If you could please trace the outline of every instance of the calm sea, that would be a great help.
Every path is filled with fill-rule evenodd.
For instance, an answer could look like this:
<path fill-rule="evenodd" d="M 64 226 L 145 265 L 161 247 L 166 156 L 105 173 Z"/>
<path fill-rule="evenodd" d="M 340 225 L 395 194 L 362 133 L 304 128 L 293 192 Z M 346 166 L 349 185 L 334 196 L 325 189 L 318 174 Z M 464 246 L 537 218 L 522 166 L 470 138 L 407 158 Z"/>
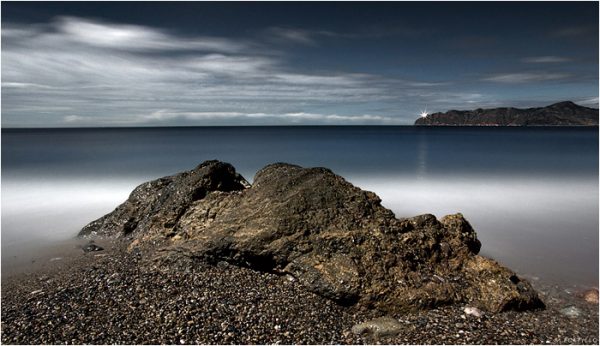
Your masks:
<path fill-rule="evenodd" d="M 307 166 L 326 166 L 361 188 L 376 192 L 399 218 L 430 212 L 439 217 L 449 213 L 462 212 L 475 228 L 483 244 L 482 253 L 498 260 L 524 275 L 562 284 L 598 286 L 598 128 L 445 128 L 400 126 L 396 127 L 223 127 L 94 129 L 2 129 L 1 208 L 2 262 L 37 246 L 74 237 L 83 225 L 113 210 L 135 186 L 145 181 L 192 168 L 206 159 L 217 159 L 231 163 L 250 181 L 258 169 L 272 162 L 287 162 Z"/>

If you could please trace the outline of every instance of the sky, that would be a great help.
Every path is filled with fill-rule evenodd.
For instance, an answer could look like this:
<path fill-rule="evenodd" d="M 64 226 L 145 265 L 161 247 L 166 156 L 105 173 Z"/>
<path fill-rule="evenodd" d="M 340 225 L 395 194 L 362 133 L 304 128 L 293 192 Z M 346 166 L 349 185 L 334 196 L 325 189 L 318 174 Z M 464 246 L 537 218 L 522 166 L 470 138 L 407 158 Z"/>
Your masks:
<path fill-rule="evenodd" d="M 598 2 L 372 2 L 302 3 L 280 2 L 251 3 L 163 2 L 2 2 L 1 45 L 2 127 L 191 126 L 234 125 L 411 125 L 423 109 L 431 112 L 507 106 L 536 107 L 568 100 L 587 106 L 598 108 Z"/>

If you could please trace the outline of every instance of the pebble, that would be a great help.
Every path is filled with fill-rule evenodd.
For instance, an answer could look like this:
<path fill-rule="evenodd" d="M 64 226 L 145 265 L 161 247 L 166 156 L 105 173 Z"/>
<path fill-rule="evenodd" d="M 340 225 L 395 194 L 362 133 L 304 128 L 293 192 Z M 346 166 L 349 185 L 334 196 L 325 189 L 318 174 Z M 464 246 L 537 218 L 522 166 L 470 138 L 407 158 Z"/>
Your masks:
<path fill-rule="evenodd" d="M 578 308 L 574 306 L 570 306 L 560 310 L 560 313 L 568 317 L 575 318 L 575 317 L 579 317 L 581 313 L 581 310 Z"/>
<path fill-rule="evenodd" d="M 599 302 L 599 294 L 598 289 L 591 289 L 584 292 L 583 296 L 585 301 L 592 304 L 598 304 Z"/>
<path fill-rule="evenodd" d="M 82 250 L 85 252 L 91 252 L 100 251 L 104 250 L 104 248 L 95 244 L 91 243 L 82 247 Z"/>
<path fill-rule="evenodd" d="M 465 314 L 474 316 L 479 318 L 483 316 L 484 315 L 483 311 L 475 307 L 465 307 L 463 311 L 464 311 Z"/>
<path fill-rule="evenodd" d="M 352 327 L 352 332 L 357 335 L 369 334 L 376 337 L 389 336 L 397 335 L 402 330 L 403 326 L 397 319 L 389 317 L 381 317 L 369 321 L 357 324 Z"/>

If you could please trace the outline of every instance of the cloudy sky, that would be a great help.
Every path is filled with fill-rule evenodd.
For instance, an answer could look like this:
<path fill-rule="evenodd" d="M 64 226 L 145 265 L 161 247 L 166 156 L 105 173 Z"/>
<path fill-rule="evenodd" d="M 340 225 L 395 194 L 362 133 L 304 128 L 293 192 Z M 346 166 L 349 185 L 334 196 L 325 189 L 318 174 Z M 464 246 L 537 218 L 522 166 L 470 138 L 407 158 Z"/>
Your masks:
<path fill-rule="evenodd" d="M 160 126 L 189 125 L 383 124 L 411 124 L 424 107 L 430 112 L 503 106 L 532 107 L 567 100 L 598 108 L 598 2 L 472 3 L 248 3 L 2 3 L 2 8 L 2 43 L 1 60 L 2 127 Z"/>

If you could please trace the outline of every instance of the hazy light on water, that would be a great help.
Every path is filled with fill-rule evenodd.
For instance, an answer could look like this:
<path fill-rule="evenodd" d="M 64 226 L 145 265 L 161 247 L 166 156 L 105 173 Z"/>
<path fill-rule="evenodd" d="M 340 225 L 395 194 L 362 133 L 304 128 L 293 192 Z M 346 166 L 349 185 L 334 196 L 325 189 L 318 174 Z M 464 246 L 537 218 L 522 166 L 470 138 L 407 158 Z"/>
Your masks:
<path fill-rule="evenodd" d="M 3 257 L 18 253 L 21 246 L 50 242 L 74 237 L 81 228 L 91 221 L 111 211 L 119 204 L 125 200 L 130 192 L 138 183 L 133 181 L 104 181 L 96 182 L 70 181 L 51 181 L 20 180 L 2 183 L 2 253 Z"/>
<path fill-rule="evenodd" d="M 471 223 L 483 244 L 482 254 L 490 256 L 523 273 L 539 276 L 549 280 L 568 280 L 593 285 L 598 279 L 598 264 L 589 260 L 597 256 L 598 182 L 593 180 L 573 181 L 547 178 L 543 179 L 521 178 L 487 180 L 481 177 L 465 179 L 457 178 L 422 179 L 418 180 L 407 176 L 370 178 L 365 176 L 349 176 L 348 180 L 364 189 L 373 191 L 381 197 L 384 206 L 394 211 L 397 217 L 408 217 L 429 212 L 439 217 L 461 211 Z M 33 244 L 63 240 L 74 237 L 85 224 L 111 211 L 126 199 L 131 190 L 143 181 L 133 180 L 110 180 L 90 182 L 80 181 L 48 181 L 34 182 L 21 180 L 2 184 L 2 257 L 17 255 L 21 247 Z"/>

